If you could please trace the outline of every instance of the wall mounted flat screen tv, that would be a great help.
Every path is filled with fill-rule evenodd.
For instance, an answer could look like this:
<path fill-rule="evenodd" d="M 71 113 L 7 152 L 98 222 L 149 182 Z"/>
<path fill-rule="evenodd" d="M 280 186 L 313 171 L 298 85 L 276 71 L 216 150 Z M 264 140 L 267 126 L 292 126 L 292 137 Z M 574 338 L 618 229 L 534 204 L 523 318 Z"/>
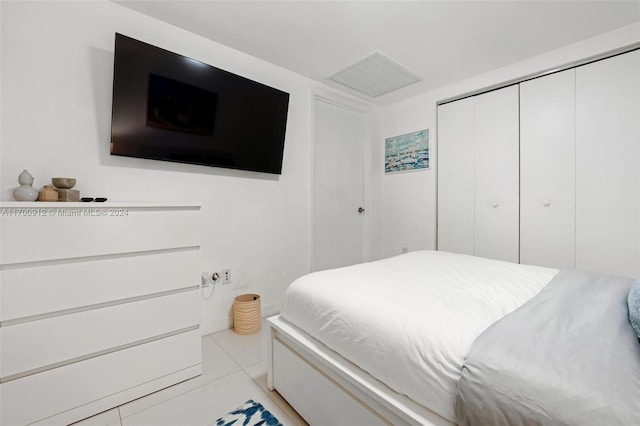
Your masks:
<path fill-rule="evenodd" d="M 111 139 L 111 154 L 115 155 L 281 174 L 289 98 L 288 93 L 117 33 L 115 48 Z"/>

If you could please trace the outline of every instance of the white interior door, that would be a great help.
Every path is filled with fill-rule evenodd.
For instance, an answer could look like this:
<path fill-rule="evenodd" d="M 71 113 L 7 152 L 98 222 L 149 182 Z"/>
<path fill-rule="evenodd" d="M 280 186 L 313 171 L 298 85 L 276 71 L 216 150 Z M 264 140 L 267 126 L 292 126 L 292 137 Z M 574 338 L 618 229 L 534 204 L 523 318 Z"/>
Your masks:
<path fill-rule="evenodd" d="M 640 228 L 640 50 L 579 67 L 576 71 L 576 268 L 636 277 L 640 272 L 639 245 Z"/>
<path fill-rule="evenodd" d="M 316 271 L 355 264 L 363 261 L 364 247 L 364 144 L 366 133 L 366 114 L 316 98 L 313 107 L 313 120 L 312 232 L 312 270 Z"/>
<path fill-rule="evenodd" d="M 519 94 L 518 87 L 514 85 L 480 95 L 475 97 L 475 255 L 490 258 L 518 263 L 519 259 Z"/>
<path fill-rule="evenodd" d="M 521 263 L 560 268 L 575 268 L 575 68 L 562 72 L 521 83 L 520 88 L 521 128 L 520 148 L 521 152 L 520 180 L 521 184 L 520 217 L 520 259 Z"/>

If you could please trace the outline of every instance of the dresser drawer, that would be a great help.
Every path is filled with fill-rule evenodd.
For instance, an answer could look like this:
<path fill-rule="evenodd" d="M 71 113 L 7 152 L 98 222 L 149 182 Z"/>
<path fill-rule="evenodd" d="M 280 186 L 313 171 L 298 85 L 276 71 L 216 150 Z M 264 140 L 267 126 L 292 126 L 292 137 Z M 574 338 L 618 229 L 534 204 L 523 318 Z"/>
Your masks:
<path fill-rule="evenodd" d="M 149 252 L 134 254 L 125 254 L 112 257 L 87 260 L 70 260 L 63 262 L 55 261 L 10 267 L 6 266 L 0 273 L 0 322 L 8 320 L 131 298 L 200 285 L 200 253 L 197 247 L 187 249 Z"/>
<path fill-rule="evenodd" d="M 112 351 L 184 329 L 197 328 L 200 314 L 199 293 L 196 289 L 184 292 L 127 303 L 63 315 L 1 327 L 0 332 L 1 347 L 0 376 L 4 381 L 30 375 L 37 372 Z"/>
<path fill-rule="evenodd" d="M 3 233 L 2 244 L 2 264 L 10 264 L 106 255 L 114 253 L 125 253 L 192 246 L 198 246 L 200 227 L 199 208 L 154 209 L 148 208 L 105 207 L 93 208 L 65 206 L 62 202 L 50 207 L 32 207 L 35 216 L 0 215 L 0 225 Z M 125 211 L 127 216 L 111 216 L 110 211 Z M 37 212 L 42 212 L 39 217 Z"/>
<path fill-rule="evenodd" d="M 99 405 L 99 400 L 158 379 L 191 366 L 199 366 L 201 356 L 201 340 L 198 330 L 169 337 L 54 369 L 2 384 L 2 395 L 0 411 L 0 425 L 18 425 L 31 423 L 63 412 L 75 406 L 77 412 L 86 404 Z M 137 397 L 161 389 L 152 385 L 139 392 Z"/>

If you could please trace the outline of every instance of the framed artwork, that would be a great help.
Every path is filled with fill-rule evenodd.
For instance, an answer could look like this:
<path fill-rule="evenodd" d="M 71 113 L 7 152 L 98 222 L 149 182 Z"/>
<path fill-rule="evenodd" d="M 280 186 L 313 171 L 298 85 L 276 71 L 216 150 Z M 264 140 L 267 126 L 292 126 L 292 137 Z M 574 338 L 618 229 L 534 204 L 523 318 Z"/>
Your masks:
<path fill-rule="evenodd" d="M 392 173 L 425 169 L 430 169 L 429 136 L 429 129 L 427 129 L 385 139 L 385 173 Z"/>

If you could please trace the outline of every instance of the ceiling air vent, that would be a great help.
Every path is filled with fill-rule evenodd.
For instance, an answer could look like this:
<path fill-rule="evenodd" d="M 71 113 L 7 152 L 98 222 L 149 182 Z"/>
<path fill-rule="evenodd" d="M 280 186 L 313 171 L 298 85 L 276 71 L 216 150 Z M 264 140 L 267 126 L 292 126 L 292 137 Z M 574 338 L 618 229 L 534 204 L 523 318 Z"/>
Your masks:
<path fill-rule="evenodd" d="M 328 79 L 373 97 L 377 97 L 396 90 L 411 84 L 421 81 L 421 78 L 384 55 L 377 51 L 360 60 L 330 77 Z"/>

